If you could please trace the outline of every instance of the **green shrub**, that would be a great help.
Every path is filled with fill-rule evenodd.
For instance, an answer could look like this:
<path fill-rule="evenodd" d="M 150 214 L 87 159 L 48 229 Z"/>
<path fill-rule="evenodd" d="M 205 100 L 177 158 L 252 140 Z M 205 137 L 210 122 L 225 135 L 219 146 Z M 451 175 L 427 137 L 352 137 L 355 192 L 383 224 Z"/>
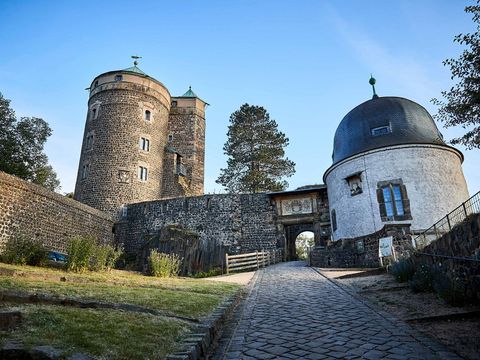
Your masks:
<path fill-rule="evenodd" d="M 423 264 L 417 268 L 409 283 L 410 286 L 413 292 L 433 292 L 434 290 L 433 285 L 435 277 L 439 274 L 439 270 L 436 266 Z"/>
<path fill-rule="evenodd" d="M 200 271 L 196 273 L 191 277 L 195 278 L 203 278 L 216 276 L 224 274 L 221 268 L 214 268 L 209 270 L 206 272 Z"/>
<path fill-rule="evenodd" d="M 22 233 L 15 233 L 7 240 L 1 256 L 1 260 L 6 263 L 21 265 L 31 265 L 35 266 L 43 264 L 46 261 L 48 252 L 40 241 L 33 239 L 27 235 Z"/>
<path fill-rule="evenodd" d="M 466 285 L 464 280 L 458 277 L 449 278 L 445 272 L 439 272 L 435 277 L 433 283 L 433 287 L 436 293 L 449 304 L 453 306 L 463 306 L 467 302 L 466 291 Z"/>
<path fill-rule="evenodd" d="M 402 259 L 398 261 L 393 263 L 390 269 L 390 271 L 397 281 L 401 283 L 404 282 L 409 281 L 413 276 L 415 272 L 414 264 L 410 261 L 405 259 Z"/>
<path fill-rule="evenodd" d="M 167 254 L 159 252 L 156 250 L 152 250 L 150 255 L 148 259 L 150 274 L 157 277 L 172 277 L 177 276 L 180 270 L 181 260 L 176 254 Z"/>
<path fill-rule="evenodd" d="M 68 251 L 67 249 L 68 257 L 66 267 L 67 271 L 79 272 L 83 272 L 89 269 L 91 260 L 93 258 L 96 248 L 96 241 L 94 237 L 90 236 L 78 236 L 71 239 L 68 245 Z"/>

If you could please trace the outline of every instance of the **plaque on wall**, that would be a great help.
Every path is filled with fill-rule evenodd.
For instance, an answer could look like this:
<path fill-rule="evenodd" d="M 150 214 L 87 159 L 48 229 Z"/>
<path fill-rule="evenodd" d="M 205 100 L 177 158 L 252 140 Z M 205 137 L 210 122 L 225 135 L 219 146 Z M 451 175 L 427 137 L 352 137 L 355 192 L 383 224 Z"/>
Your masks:
<path fill-rule="evenodd" d="M 121 183 L 129 183 L 130 181 L 130 175 L 128 170 L 119 170 L 118 173 L 118 182 Z"/>
<path fill-rule="evenodd" d="M 312 198 L 299 198 L 301 199 L 281 200 L 282 215 L 290 215 L 305 214 L 309 214 L 313 212 L 312 207 Z"/>

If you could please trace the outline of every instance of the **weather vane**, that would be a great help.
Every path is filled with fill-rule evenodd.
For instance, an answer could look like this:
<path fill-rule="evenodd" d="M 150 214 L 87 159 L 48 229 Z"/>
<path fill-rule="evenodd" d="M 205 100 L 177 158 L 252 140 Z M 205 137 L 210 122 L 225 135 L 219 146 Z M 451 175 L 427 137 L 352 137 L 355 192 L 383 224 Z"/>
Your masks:
<path fill-rule="evenodd" d="M 374 78 L 373 77 L 371 73 L 371 76 L 369 80 L 369 83 L 372 87 L 373 93 L 373 97 L 371 98 L 378 98 L 378 94 L 377 96 L 375 88 L 376 79 Z"/>
<path fill-rule="evenodd" d="M 135 66 L 138 65 L 138 61 L 137 60 L 143 57 L 140 56 L 134 55 L 130 57 L 133 59 L 134 59 L 134 64 Z"/>

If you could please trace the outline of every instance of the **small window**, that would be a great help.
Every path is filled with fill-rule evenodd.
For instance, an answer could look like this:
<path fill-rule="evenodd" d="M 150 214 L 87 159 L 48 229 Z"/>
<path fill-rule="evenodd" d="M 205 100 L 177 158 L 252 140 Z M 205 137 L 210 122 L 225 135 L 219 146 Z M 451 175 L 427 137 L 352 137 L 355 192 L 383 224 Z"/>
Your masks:
<path fill-rule="evenodd" d="M 148 152 L 149 150 L 149 139 L 142 137 L 141 137 L 139 142 L 139 146 L 141 150 Z"/>
<path fill-rule="evenodd" d="M 94 88 L 98 86 L 98 80 L 96 80 L 94 84 Z"/>
<path fill-rule="evenodd" d="M 92 119 L 96 119 L 97 115 L 97 109 L 95 108 L 94 107 L 91 111 L 91 117 Z"/>
<path fill-rule="evenodd" d="M 145 181 L 149 180 L 148 179 L 148 171 L 147 167 L 141 166 L 139 166 L 138 172 L 138 176 L 140 180 Z"/>
<path fill-rule="evenodd" d="M 115 81 L 122 81 L 123 80 L 123 76 L 121 75 L 115 75 Z"/>
<path fill-rule="evenodd" d="M 145 115 L 144 117 L 146 121 L 150 121 L 151 119 L 151 111 L 149 110 L 145 110 Z"/>
<path fill-rule="evenodd" d="M 168 137 L 168 142 L 172 142 L 173 140 L 173 134 L 169 134 Z"/>
<path fill-rule="evenodd" d="M 363 192 L 362 187 L 362 182 L 361 173 L 357 173 L 351 175 L 346 178 L 345 179 L 349 187 L 350 191 L 350 195 L 353 196 L 361 194 Z"/>
<path fill-rule="evenodd" d="M 331 222 L 333 231 L 336 231 L 337 230 L 337 226 L 336 213 L 334 209 L 331 212 Z"/>
<path fill-rule="evenodd" d="M 86 179 L 89 175 L 90 169 L 90 164 L 85 164 L 84 166 L 83 164 L 81 178 L 82 180 Z"/>
<path fill-rule="evenodd" d="M 92 134 L 88 134 L 86 140 L 86 150 L 88 150 L 92 149 L 93 145 L 94 135 Z"/>
<path fill-rule="evenodd" d="M 178 104 L 177 101 L 172 101 L 171 103 L 171 107 L 174 108 L 176 108 Z"/>
<path fill-rule="evenodd" d="M 124 204 L 121 208 L 121 216 L 122 218 L 126 218 L 128 214 L 128 207 L 125 205 Z"/>
<path fill-rule="evenodd" d="M 400 182 L 393 182 L 391 183 L 381 184 L 377 192 L 378 201 L 380 206 L 380 213 L 382 221 L 403 220 L 408 220 L 412 219 L 410 212 L 410 203 L 407 194 L 405 185 Z"/>
<path fill-rule="evenodd" d="M 391 132 L 390 126 L 382 126 L 380 127 L 372 128 L 371 131 L 372 136 L 378 136 L 387 134 Z"/>
<path fill-rule="evenodd" d="M 175 172 L 177 175 L 186 176 L 186 170 L 185 165 L 184 165 L 182 160 L 182 156 L 178 154 L 176 154 L 176 161 L 175 163 L 176 167 Z"/>

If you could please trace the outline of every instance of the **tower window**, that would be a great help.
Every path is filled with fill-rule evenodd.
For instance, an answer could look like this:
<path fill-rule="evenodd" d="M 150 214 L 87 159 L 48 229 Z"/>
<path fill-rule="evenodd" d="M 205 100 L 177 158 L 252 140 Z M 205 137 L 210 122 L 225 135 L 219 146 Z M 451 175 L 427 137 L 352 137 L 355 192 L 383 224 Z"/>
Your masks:
<path fill-rule="evenodd" d="M 96 88 L 98 85 L 98 80 L 96 80 L 94 84 L 94 88 Z"/>
<path fill-rule="evenodd" d="M 149 143 L 150 143 L 149 139 L 145 138 L 146 137 L 141 137 L 139 142 L 139 146 L 141 150 L 148 152 L 149 150 Z"/>
<path fill-rule="evenodd" d="M 176 108 L 178 104 L 177 101 L 172 101 L 171 103 L 171 107 L 174 108 Z"/>
<path fill-rule="evenodd" d="M 380 208 L 380 213 L 382 221 L 403 220 L 408 220 L 412 219 L 410 211 L 410 203 L 407 196 L 406 187 L 399 181 L 386 183 L 380 183 L 377 192 L 377 196 Z"/>
<path fill-rule="evenodd" d="M 91 117 L 92 119 L 96 119 L 97 115 L 97 109 L 95 108 L 94 107 L 91 111 Z"/>
<path fill-rule="evenodd" d="M 121 75 L 115 75 L 115 81 L 122 81 L 123 80 L 123 76 Z"/>
<path fill-rule="evenodd" d="M 146 121 L 150 121 L 151 119 L 151 111 L 149 110 L 145 110 L 145 115 L 144 117 Z"/>
<path fill-rule="evenodd" d="M 84 164 L 82 168 L 81 178 L 82 180 L 86 179 L 89 175 L 90 169 L 90 164 Z"/>
<path fill-rule="evenodd" d="M 139 166 L 138 171 L 138 178 L 143 181 L 147 181 L 148 179 L 148 171 L 147 167 L 141 166 Z"/>
<path fill-rule="evenodd" d="M 378 136 L 387 134 L 391 132 L 390 126 L 388 125 L 389 126 L 384 126 L 373 128 L 372 127 L 371 132 L 372 136 Z"/>
<path fill-rule="evenodd" d="M 93 145 L 94 135 L 92 134 L 88 134 L 86 138 L 86 147 L 85 145 L 86 150 L 88 150 L 92 149 Z"/>
<path fill-rule="evenodd" d="M 332 209 L 331 214 L 331 223 L 333 231 L 336 231 L 337 229 L 336 210 Z"/>
<path fill-rule="evenodd" d="M 172 142 L 173 140 L 173 134 L 169 134 L 168 137 L 168 142 Z"/>

